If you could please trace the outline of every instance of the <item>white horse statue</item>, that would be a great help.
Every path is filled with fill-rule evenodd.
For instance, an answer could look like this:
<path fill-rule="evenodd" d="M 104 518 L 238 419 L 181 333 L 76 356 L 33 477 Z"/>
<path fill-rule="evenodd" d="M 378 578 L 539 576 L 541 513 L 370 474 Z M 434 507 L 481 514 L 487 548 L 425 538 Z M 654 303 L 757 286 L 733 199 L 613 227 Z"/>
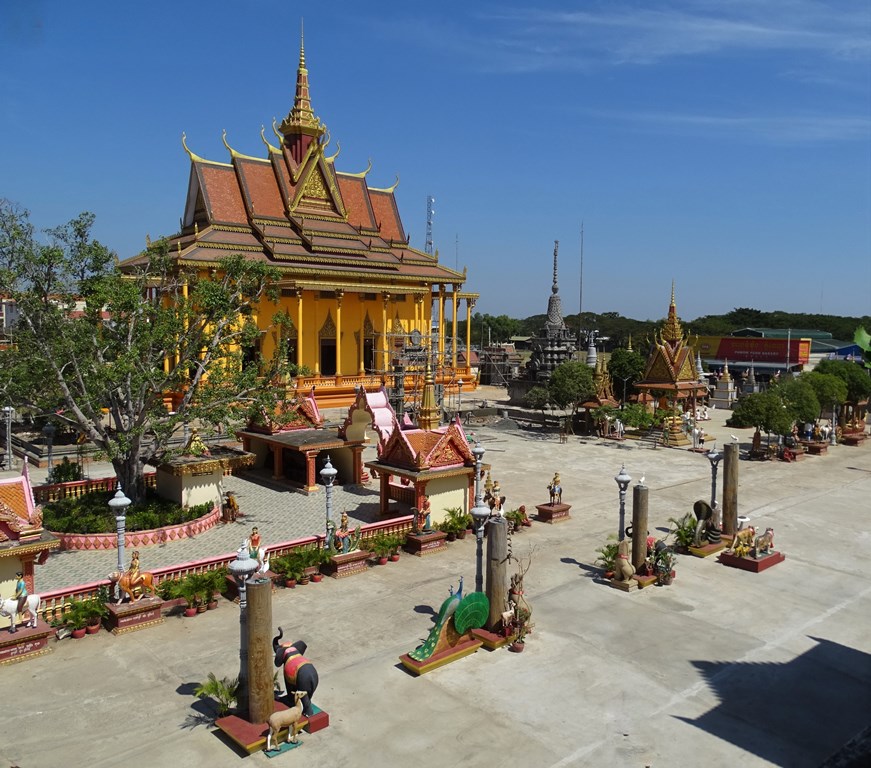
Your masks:
<path fill-rule="evenodd" d="M 0 617 L 11 619 L 10 632 L 17 632 L 16 627 L 19 615 L 17 611 L 18 603 L 17 599 L 13 598 L 0 601 Z M 41 598 L 35 594 L 30 594 L 26 599 L 26 605 L 30 615 L 30 619 L 25 624 L 25 628 L 35 628 L 37 625 L 38 613 L 41 606 Z"/>
<path fill-rule="evenodd" d="M 257 559 L 259 566 L 253 575 L 254 577 L 265 576 L 270 566 L 270 562 L 266 547 L 262 546 L 258 548 Z"/>

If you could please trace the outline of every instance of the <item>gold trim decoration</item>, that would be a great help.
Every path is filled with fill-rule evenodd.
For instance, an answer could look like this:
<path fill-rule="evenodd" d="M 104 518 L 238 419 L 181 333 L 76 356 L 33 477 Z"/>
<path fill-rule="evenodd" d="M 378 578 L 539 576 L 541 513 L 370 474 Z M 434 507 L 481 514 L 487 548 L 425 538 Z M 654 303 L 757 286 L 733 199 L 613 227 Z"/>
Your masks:
<path fill-rule="evenodd" d="M 272 122 L 272 128 L 274 133 L 279 140 L 281 146 L 284 147 L 284 136 L 280 133 L 276 127 L 276 122 L 277 122 L 275 117 L 273 117 Z"/>
<path fill-rule="evenodd" d="M 281 150 L 279 148 L 272 145 L 266 140 L 265 135 L 265 126 L 261 124 L 261 130 L 260 135 L 261 139 L 268 149 L 269 152 L 273 154 L 281 154 Z"/>
<path fill-rule="evenodd" d="M 393 193 L 396 189 L 400 182 L 400 178 L 398 173 L 396 179 L 393 185 L 387 188 L 368 187 L 369 192 L 376 192 Z"/>
<path fill-rule="evenodd" d="M 319 339 L 334 339 L 337 337 L 336 326 L 331 314 L 331 311 L 328 309 L 326 318 L 319 331 Z"/>
<path fill-rule="evenodd" d="M 206 159 L 192 152 L 188 147 L 186 143 L 186 133 L 182 131 L 181 140 L 184 151 L 187 153 L 192 162 L 198 162 L 226 167 L 232 167 L 231 164 Z"/>
<path fill-rule="evenodd" d="M 237 159 L 252 160 L 252 161 L 269 163 L 268 158 L 260 158 L 244 154 L 236 151 L 229 145 L 226 138 L 227 134 L 226 128 L 222 132 L 222 141 L 224 145 L 230 153 L 232 158 Z"/>
<path fill-rule="evenodd" d="M 364 171 L 356 173 L 341 173 L 340 175 L 352 178 L 358 178 L 365 179 L 368 174 L 372 168 L 372 162 L 371 158 L 369 158 L 367 167 Z"/>
<path fill-rule="evenodd" d="M 336 158 L 338 157 L 341 151 L 341 146 L 339 141 L 337 139 L 337 150 L 332 156 L 324 158 L 327 163 L 334 163 Z"/>

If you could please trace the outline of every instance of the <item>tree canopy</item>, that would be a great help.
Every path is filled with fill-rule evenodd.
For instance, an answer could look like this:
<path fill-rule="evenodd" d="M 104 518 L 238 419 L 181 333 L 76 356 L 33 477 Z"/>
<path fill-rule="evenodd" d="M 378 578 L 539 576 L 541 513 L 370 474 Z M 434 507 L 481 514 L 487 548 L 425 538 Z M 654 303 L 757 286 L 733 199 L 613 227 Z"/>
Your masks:
<path fill-rule="evenodd" d="M 578 407 L 586 400 L 595 394 L 595 385 L 593 379 L 592 369 L 588 366 L 579 362 L 572 361 L 562 363 L 552 372 L 548 385 L 551 401 L 561 408 L 571 408 L 573 413 L 577 412 Z"/>
<path fill-rule="evenodd" d="M 167 448 L 170 438 L 182 423 L 194 422 L 221 427 L 260 408 L 274 408 L 275 394 L 258 376 L 279 374 L 285 361 L 279 358 L 245 366 L 245 351 L 255 347 L 260 335 L 250 316 L 277 276 L 272 268 L 236 255 L 225 257 L 207 279 L 175 271 L 164 242 L 153 243 L 134 268 L 122 274 L 111 251 L 90 235 L 95 216 L 85 212 L 65 225 L 47 231 L 47 243 L 35 238 L 28 212 L 6 201 L 0 201 L 0 284 L 15 302 L 19 318 L 10 333 L 12 344 L 0 352 L 0 388 L 17 409 L 28 409 L 37 417 L 80 432 L 111 460 L 126 493 L 135 502 L 144 494 L 143 469 Z M 168 410 L 163 399 L 174 392 L 178 396 L 174 413 Z"/>
<path fill-rule="evenodd" d="M 616 348 L 611 354 L 608 363 L 608 371 L 614 386 L 614 394 L 626 400 L 633 392 L 635 383 L 642 379 L 646 364 L 645 358 L 636 351 L 623 348 Z"/>

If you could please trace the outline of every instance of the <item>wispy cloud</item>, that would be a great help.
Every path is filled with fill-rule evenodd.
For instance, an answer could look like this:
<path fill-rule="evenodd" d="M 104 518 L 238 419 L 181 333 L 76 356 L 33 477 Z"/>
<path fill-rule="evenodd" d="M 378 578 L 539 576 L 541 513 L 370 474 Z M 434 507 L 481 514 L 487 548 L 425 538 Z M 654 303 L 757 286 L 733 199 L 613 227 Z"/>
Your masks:
<path fill-rule="evenodd" d="M 646 111 L 634 112 L 584 110 L 585 114 L 592 118 L 621 123 L 647 131 L 651 130 L 686 135 L 691 134 L 712 137 L 727 135 L 731 138 L 776 143 L 810 143 L 840 141 L 867 141 L 871 131 L 871 118 L 864 116 L 777 115 L 763 116 L 758 115 L 740 116 L 712 115 Z"/>

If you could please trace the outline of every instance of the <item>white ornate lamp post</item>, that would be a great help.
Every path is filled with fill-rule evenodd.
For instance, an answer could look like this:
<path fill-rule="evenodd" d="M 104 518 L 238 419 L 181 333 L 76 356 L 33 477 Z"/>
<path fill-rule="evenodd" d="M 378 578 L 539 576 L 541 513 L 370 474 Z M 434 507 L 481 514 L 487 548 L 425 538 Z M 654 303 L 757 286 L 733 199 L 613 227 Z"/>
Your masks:
<path fill-rule="evenodd" d="M 483 455 L 485 450 L 477 440 L 472 452 L 475 457 L 475 503 L 471 513 L 475 525 L 476 541 L 476 565 L 475 592 L 483 592 L 483 534 L 485 524 L 490 514 L 490 509 L 484 504 L 480 481 Z"/>
<path fill-rule="evenodd" d="M 463 383 L 462 379 L 458 379 L 458 406 L 457 410 L 461 420 L 462 420 L 462 416 L 461 399 Z"/>
<path fill-rule="evenodd" d="M 619 473 L 614 478 L 618 485 L 619 489 L 619 520 L 618 541 L 622 541 L 625 537 L 625 503 L 626 493 L 628 486 L 631 481 L 631 476 L 625 470 L 625 465 L 622 465 Z"/>
<path fill-rule="evenodd" d="M 248 667 L 247 596 L 246 582 L 256 571 L 258 567 L 257 561 L 251 558 L 247 547 L 243 544 L 237 551 L 236 559 L 229 563 L 228 570 L 235 580 L 237 585 L 240 601 L 240 661 L 238 706 L 240 710 L 247 713 L 248 707 Z"/>
<path fill-rule="evenodd" d="M 332 501 L 333 485 L 338 472 L 332 465 L 328 454 L 325 465 L 319 473 L 324 483 L 325 489 L 326 516 L 325 527 L 325 544 L 329 535 L 329 530 L 332 514 Z"/>
<path fill-rule="evenodd" d="M 117 569 L 119 577 L 118 588 L 120 598 L 120 577 L 124 570 L 125 533 L 126 521 L 126 509 L 130 506 L 132 502 L 124 493 L 119 482 L 115 496 L 107 503 L 115 516 L 117 536 Z"/>
<path fill-rule="evenodd" d="M 711 497 L 711 508 L 714 509 L 716 505 L 716 496 L 717 474 L 718 465 L 722 458 L 722 455 L 716 451 L 716 444 L 708 453 L 707 457 L 710 462 L 712 474 Z"/>
<path fill-rule="evenodd" d="M 837 445 L 837 439 L 836 432 L 838 423 L 837 410 L 837 404 L 833 402 L 832 411 L 832 427 L 830 437 L 830 444 L 833 446 Z"/>

